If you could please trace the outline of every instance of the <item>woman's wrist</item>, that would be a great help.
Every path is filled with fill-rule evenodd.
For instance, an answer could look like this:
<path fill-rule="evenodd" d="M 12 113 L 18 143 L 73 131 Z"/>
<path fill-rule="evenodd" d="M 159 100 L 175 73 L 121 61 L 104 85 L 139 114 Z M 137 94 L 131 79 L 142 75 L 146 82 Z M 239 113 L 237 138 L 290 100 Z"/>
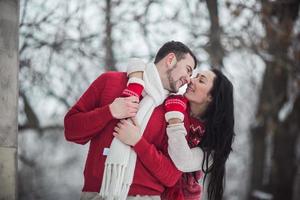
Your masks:
<path fill-rule="evenodd" d="M 136 77 L 134 78 L 139 78 L 143 80 L 143 71 L 137 71 L 133 72 L 129 74 L 128 75 L 129 78 Z"/>
<path fill-rule="evenodd" d="M 173 124 L 183 123 L 182 122 L 182 120 L 178 118 L 173 118 L 168 120 L 168 124 L 172 125 Z"/>

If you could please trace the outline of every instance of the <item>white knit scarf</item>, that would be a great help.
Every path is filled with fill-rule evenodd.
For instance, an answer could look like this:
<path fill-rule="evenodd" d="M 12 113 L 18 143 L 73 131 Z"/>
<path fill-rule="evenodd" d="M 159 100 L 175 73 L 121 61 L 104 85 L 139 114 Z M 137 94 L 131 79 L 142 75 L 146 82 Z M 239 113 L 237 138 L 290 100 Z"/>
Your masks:
<path fill-rule="evenodd" d="M 110 146 L 110 150 L 106 160 L 101 189 L 100 191 L 100 195 L 103 199 L 110 200 L 125 200 L 128 194 L 129 189 L 132 182 L 136 163 L 136 153 L 132 150 L 130 146 L 124 144 L 116 138 L 114 138 Z M 146 93 L 139 105 L 139 109 L 136 116 L 138 122 L 140 126 L 140 134 L 142 135 L 150 118 L 155 107 L 162 104 L 168 93 L 163 87 L 156 66 L 153 64 L 148 64 L 145 69 L 143 76 L 143 79 L 145 84 L 144 89 Z"/>

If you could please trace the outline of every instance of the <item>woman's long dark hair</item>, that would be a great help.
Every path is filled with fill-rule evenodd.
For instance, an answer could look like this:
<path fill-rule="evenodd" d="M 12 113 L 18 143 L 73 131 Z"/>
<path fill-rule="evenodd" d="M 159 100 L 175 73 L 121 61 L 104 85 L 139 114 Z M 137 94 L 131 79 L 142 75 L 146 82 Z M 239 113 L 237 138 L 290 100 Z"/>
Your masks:
<path fill-rule="evenodd" d="M 208 106 L 206 111 L 201 118 L 205 120 L 206 124 L 206 133 L 202 139 L 200 144 L 200 148 L 204 151 L 204 157 L 202 165 L 202 169 L 205 174 L 204 178 L 204 182 L 205 182 L 207 175 L 210 174 L 209 178 L 208 189 L 208 200 L 221 200 L 223 195 L 224 190 L 225 178 L 225 163 L 229 155 L 232 150 L 232 145 L 235 133 L 234 132 L 234 116 L 233 93 L 233 88 L 232 84 L 226 77 L 223 73 L 218 70 L 214 69 L 212 71 L 216 76 L 214 80 L 212 89 L 211 89 L 210 93 L 212 97 L 212 102 Z M 208 166 L 208 161 L 212 158 L 214 163 L 210 166 Z"/>

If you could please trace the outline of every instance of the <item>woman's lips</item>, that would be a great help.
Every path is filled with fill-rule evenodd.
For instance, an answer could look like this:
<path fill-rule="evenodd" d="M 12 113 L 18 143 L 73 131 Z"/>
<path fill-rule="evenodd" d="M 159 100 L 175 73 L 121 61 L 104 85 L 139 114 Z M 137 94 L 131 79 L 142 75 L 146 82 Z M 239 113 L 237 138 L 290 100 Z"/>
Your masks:
<path fill-rule="evenodd" d="M 188 91 L 194 92 L 194 89 L 189 85 L 187 88 Z"/>

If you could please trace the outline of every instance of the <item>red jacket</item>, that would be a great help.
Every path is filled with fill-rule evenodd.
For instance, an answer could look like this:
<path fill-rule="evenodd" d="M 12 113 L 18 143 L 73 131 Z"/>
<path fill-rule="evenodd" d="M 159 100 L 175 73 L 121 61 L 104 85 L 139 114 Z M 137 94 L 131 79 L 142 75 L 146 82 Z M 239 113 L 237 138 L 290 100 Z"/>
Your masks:
<path fill-rule="evenodd" d="M 109 105 L 116 98 L 120 96 L 128 81 L 126 73 L 116 72 L 109 72 L 103 74 L 97 78 L 80 98 L 76 104 L 69 110 L 64 119 L 65 131 L 65 136 L 67 140 L 80 144 L 84 144 L 90 142 L 84 173 L 84 182 L 83 191 L 95 192 L 99 192 L 101 186 L 106 156 L 103 155 L 103 148 L 109 148 L 113 138 L 113 129 L 119 120 L 113 118 L 109 109 Z M 137 155 L 137 161 L 133 181 L 128 195 L 159 195 L 164 191 L 165 187 L 173 186 L 178 180 L 182 174 L 174 165 L 167 154 L 167 135 L 165 134 L 166 124 L 164 117 L 165 111 L 162 104 L 154 110 L 145 130 L 142 139 L 133 147 Z"/>

